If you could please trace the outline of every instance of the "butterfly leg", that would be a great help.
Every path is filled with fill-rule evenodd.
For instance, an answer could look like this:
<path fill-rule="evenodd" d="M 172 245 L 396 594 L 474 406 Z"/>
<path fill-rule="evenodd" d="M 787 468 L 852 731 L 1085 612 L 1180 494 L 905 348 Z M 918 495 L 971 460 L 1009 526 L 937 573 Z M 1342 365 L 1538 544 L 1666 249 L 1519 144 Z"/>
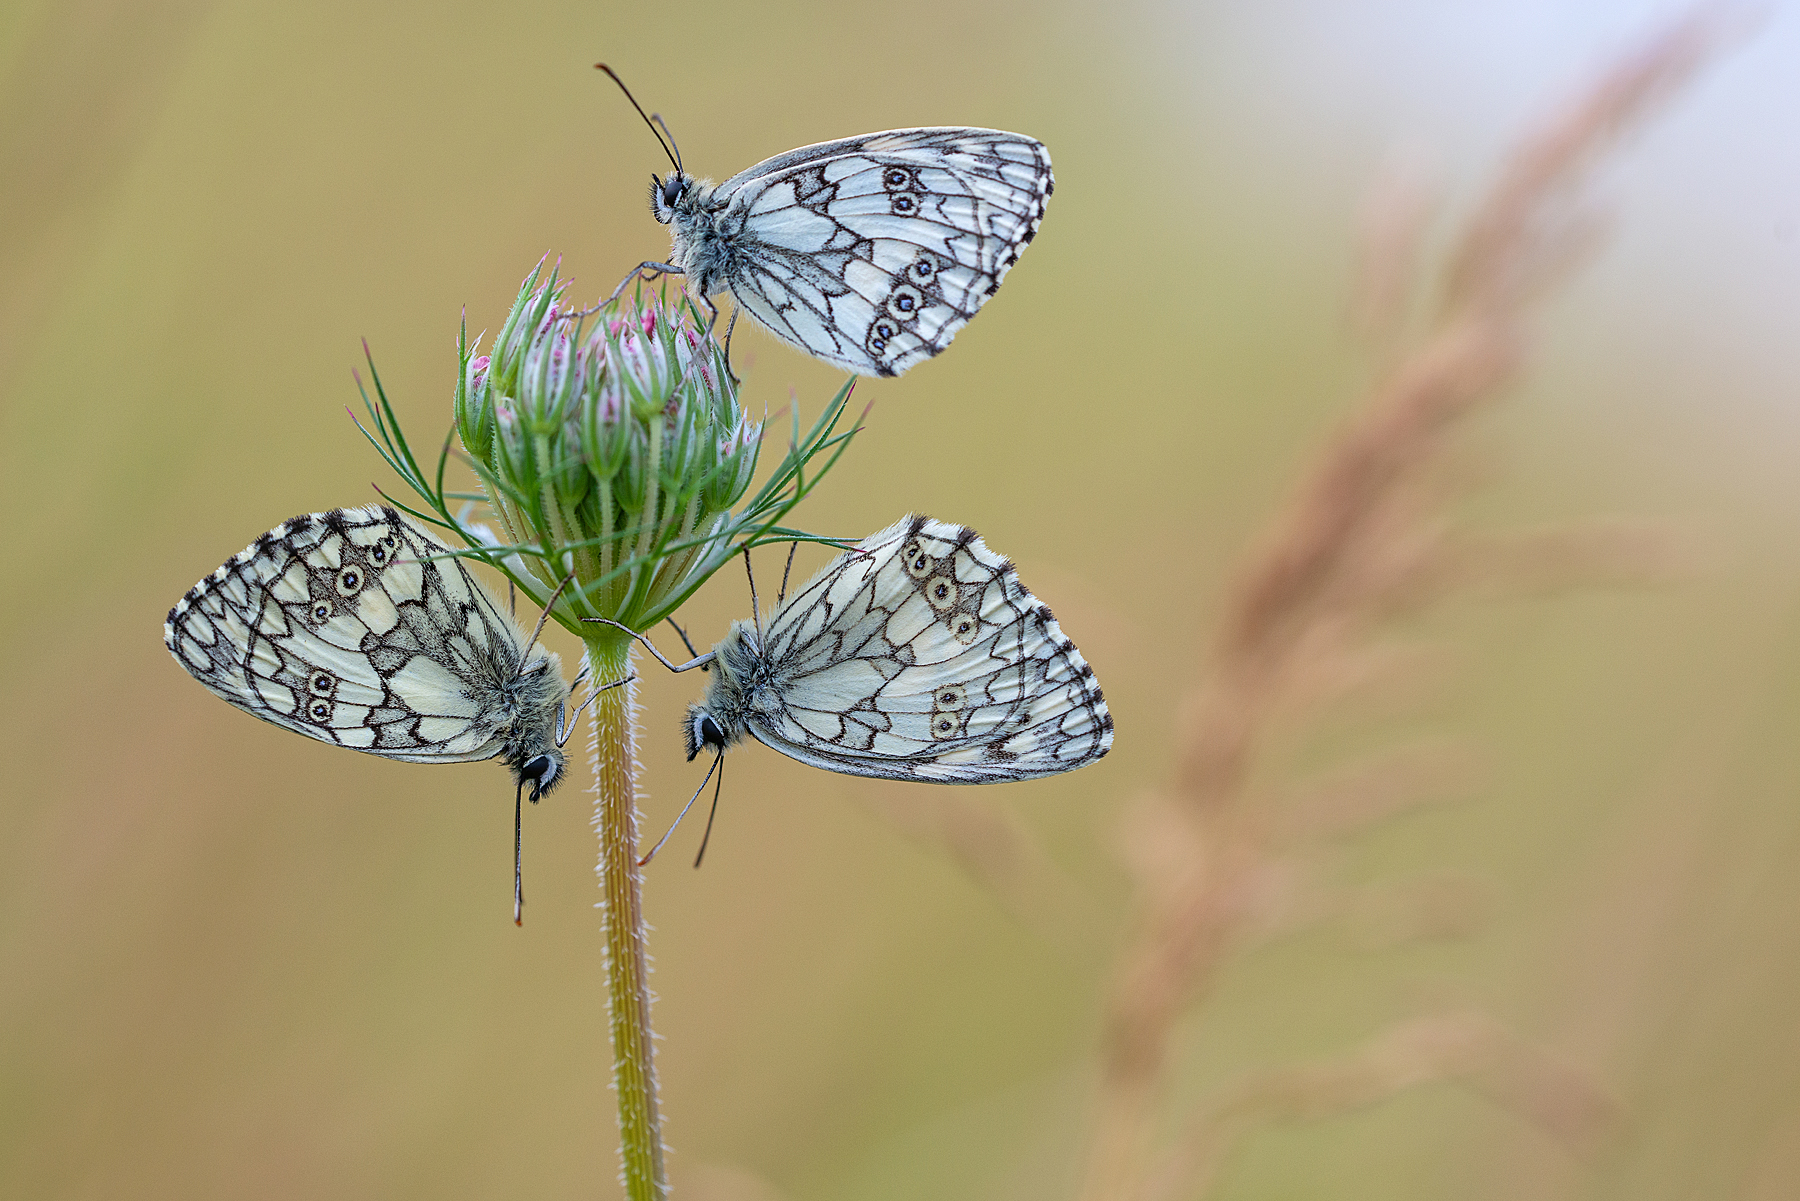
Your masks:
<path fill-rule="evenodd" d="M 557 716 L 555 736 L 557 747 L 562 747 L 572 735 L 577 720 L 583 710 L 597 698 L 600 693 L 635 681 L 638 677 L 631 675 L 623 679 L 593 689 L 589 696 L 565 719 L 560 710 Z M 578 686 L 582 677 L 586 675 L 585 666 L 574 686 Z"/>
<path fill-rule="evenodd" d="M 743 549 L 743 555 L 752 603 L 752 613 L 759 647 L 763 645 L 763 636 L 760 615 L 760 610 L 751 562 L 750 550 L 747 544 Z"/>
<path fill-rule="evenodd" d="M 559 315 L 559 320 L 570 320 L 586 317 L 600 311 L 617 300 L 628 285 L 639 279 L 651 281 L 663 275 L 686 275 L 684 269 L 666 263 L 647 261 L 640 264 L 625 276 L 605 300 L 589 308 Z"/>
<path fill-rule="evenodd" d="M 741 310 L 734 305 L 733 315 L 728 324 L 724 342 L 724 353 L 726 372 L 733 386 L 737 386 L 742 382 L 731 366 L 730 357 L 730 345 L 732 333 Z M 708 311 L 707 334 L 710 340 L 713 334 L 720 309 L 708 297 L 702 296 L 698 298 Z"/>
<path fill-rule="evenodd" d="M 653 281 L 663 275 L 686 275 L 684 269 L 667 263 L 647 261 L 635 268 L 617 285 L 605 303 L 609 304 L 617 300 L 627 286 L 635 280 L 640 278 L 647 282 Z"/>
<path fill-rule="evenodd" d="M 777 600 L 777 611 L 781 607 L 785 599 L 785 595 L 789 580 L 791 569 L 798 543 L 790 541 L 790 549 L 787 557 L 781 584 Z"/>
<path fill-rule="evenodd" d="M 699 653 L 680 625 L 670 616 L 667 621 L 680 637 L 691 656 L 699 657 Z M 701 671 L 709 671 L 709 665 L 702 664 Z"/>
<path fill-rule="evenodd" d="M 582 618 L 581 621 L 610 625 L 624 631 L 639 642 L 661 663 L 670 670 L 677 673 L 696 668 L 703 668 L 714 659 L 716 652 L 709 652 L 679 666 L 674 664 L 655 648 L 646 636 L 619 622 L 604 618 Z"/>
<path fill-rule="evenodd" d="M 742 383 L 731 366 L 730 352 L 732 335 L 741 310 L 734 306 L 733 314 L 728 324 L 724 342 L 724 353 L 726 369 L 734 386 Z"/>
<path fill-rule="evenodd" d="M 545 603 L 539 619 L 520 657 L 520 671 L 523 672 L 528 657 L 550 615 L 557 600 L 566 587 L 573 581 L 574 573 L 570 572 L 557 586 Z"/>
<path fill-rule="evenodd" d="M 731 321 L 725 322 L 725 375 L 731 376 L 731 385 L 743 384 L 731 365 L 731 331 L 738 329 L 738 315 L 744 311 L 734 304 L 731 308 Z M 713 309 L 713 321 L 706 322 L 706 330 L 710 336 L 713 331 L 713 325 L 718 319 L 718 306 L 707 300 L 707 308 Z"/>

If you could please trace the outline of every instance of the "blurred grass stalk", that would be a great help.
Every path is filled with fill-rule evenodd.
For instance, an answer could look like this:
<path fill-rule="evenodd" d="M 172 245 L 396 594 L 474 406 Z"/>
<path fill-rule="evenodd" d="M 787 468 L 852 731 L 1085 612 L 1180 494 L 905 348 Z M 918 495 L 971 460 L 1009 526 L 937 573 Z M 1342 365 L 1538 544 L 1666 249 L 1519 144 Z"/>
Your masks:
<path fill-rule="evenodd" d="M 1611 1102 L 1578 1075 L 1530 1052 L 1482 1014 L 1447 1014 L 1399 1023 L 1352 1054 L 1321 1065 L 1260 1073 L 1181 1119 L 1171 1148 L 1154 1145 L 1175 1023 L 1241 946 L 1280 922 L 1297 841 L 1311 834 L 1342 835 L 1418 800 L 1404 787 L 1370 805 L 1368 784 L 1315 798 L 1310 818 L 1276 813 L 1250 779 L 1260 746 L 1354 657 L 1353 639 L 1381 620 L 1493 572 L 1492 558 L 1452 547 L 1427 476 L 1441 467 L 1448 436 L 1470 412 L 1497 399 L 1523 373 L 1529 311 L 1598 239 L 1583 188 L 1605 156 L 1718 50 L 1738 26 L 1710 7 L 1677 21 L 1600 75 L 1586 93 L 1521 143 L 1457 240 L 1430 289 L 1413 286 L 1413 255 L 1423 224 L 1422 206 L 1372 225 L 1360 296 L 1365 327 L 1397 333 L 1411 316 L 1422 333 L 1370 392 L 1301 485 L 1289 510 L 1241 573 L 1207 669 L 1179 727 L 1174 786 L 1140 806 L 1126 829 L 1137 899 L 1108 1005 L 1083 1201 L 1152 1201 L 1207 1193 L 1225 1157 L 1244 1136 L 1274 1121 L 1329 1116 L 1438 1079 L 1464 1080 L 1579 1147 L 1589 1145 L 1610 1116 Z M 1566 536 L 1547 541 L 1548 557 L 1568 559 Z"/>

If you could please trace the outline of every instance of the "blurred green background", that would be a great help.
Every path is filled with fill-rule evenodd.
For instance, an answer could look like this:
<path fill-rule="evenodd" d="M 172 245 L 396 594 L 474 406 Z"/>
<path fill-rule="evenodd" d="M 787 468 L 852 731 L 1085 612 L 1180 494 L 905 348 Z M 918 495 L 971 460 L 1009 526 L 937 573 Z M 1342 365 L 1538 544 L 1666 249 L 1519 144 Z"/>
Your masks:
<path fill-rule="evenodd" d="M 0 584 L 0 1195 L 15 1197 L 610 1197 L 616 1162 L 588 800 L 572 785 L 525 815 L 528 924 L 510 924 L 510 799 L 499 767 L 424 768 L 326 749 L 232 711 L 187 678 L 159 644 L 168 605 L 223 559 L 290 514 L 369 502 L 384 470 L 344 414 L 365 336 L 408 428 L 427 444 L 447 425 L 459 312 L 489 329 L 546 249 L 590 296 L 668 246 L 643 199 L 657 144 L 592 62 L 608 60 L 673 127 L 691 170 L 718 179 L 799 144 L 897 125 L 974 124 L 1026 131 L 1050 145 L 1058 186 L 1040 238 L 953 351 L 897 381 L 864 382 L 869 428 L 801 517 L 810 528 L 859 537 L 915 509 L 977 527 L 1054 609 L 1102 679 L 1119 729 L 1114 754 L 1088 771 L 1024 785 L 940 792 L 834 777 L 753 747 L 735 754 L 705 870 L 688 870 L 695 828 L 648 872 L 664 1104 L 677 1194 L 726 1201 L 1073 1196 L 1104 998 L 1130 897 L 1117 851 L 1121 813 L 1170 772 L 1172 733 L 1233 571 L 1377 366 L 1344 322 L 1363 197 L 1398 162 L 1462 210 L 1519 131 L 1670 10 L 1654 3 L 1061 4 L 291 5 L 15 0 L 0 11 L 0 467 L 12 498 Z M 1294 771 L 1421 738 L 1471 738 L 1487 765 L 1453 803 L 1388 824 L 1351 843 L 1341 878 L 1352 886 L 1441 874 L 1474 883 L 1487 919 L 1461 939 L 1374 949 L 1332 924 L 1248 952 L 1182 1026 L 1177 1101 L 1247 1069 L 1321 1056 L 1445 999 L 1482 1008 L 1596 1081 L 1621 1107 L 1615 1131 L 1586 1159 L 1479 1096 L 1448 1084 L 1247 1141 L 1216 1194 L 1230 1198 L 1800 1197 L 1800 122 L 1800 21 L 1779 7 L 1605 174 L 1611 240 L 1542 317 L 1530 381 L 1468 431 L 1485 482 L 1463 516 L 1499 528 L 1622 513 L 1671 523 L 1689 570 L 1668 586 L 1445 606 L 1407 630 L 1449 653 L 1438 687 L 1404 707 L 1336 712 Z M 677 713 L 700 685 L 651 668 L 644 685 L 645 824 L 659 831 L 700 776 L 680 759 Z M 738 332 L 749 405 L 817 411 L 840 380 L 762 334 Z M 703 644 L 748 607 L 739 577 L 724 571 L 685 614 Z M 1001 887 L 947 849 L 961 828 L 1013 837 Z"/>

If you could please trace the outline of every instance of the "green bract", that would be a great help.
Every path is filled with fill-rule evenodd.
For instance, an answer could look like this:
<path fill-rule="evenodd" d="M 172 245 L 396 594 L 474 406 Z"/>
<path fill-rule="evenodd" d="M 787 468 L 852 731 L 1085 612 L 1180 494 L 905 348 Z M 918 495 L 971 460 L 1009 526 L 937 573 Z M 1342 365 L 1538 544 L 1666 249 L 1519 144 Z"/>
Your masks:
<path fill-rule="evenodd" d="M 376 401 L 364 397 L 374 430 L 364 432 L 431 510 L 409 513 L 461 535 L 472 554 L 499 568 L 539 601 L 567 580 L 552 615 L 577 634 L 581 617 L 605 617 L 642 630 L 670 615 L 718 567 L 745 545 L 817 539 L 779 523 L 836 460 L 856 430 L 836 432 L 851 390 L 847 383 L 804 437 L 795 414 L 789 451 L 762 487 L 751 494 L 764 428 L 746 418 L 720 349 L 691 303 L 638 294 L 581 314 L 564 302 L 567 285 L 541 263 L 525 281 L 487 355 L 461 333 L 454 431 L 485 491 L 479 496 L 442 490 L 449 440 L 430 480 L 419 467 L 376 377 Z M 498 519 L 498 536 L 450 511 L 472 500 L 486 501 Z M 809 475 L 812 459 L 826 457 Z"/>

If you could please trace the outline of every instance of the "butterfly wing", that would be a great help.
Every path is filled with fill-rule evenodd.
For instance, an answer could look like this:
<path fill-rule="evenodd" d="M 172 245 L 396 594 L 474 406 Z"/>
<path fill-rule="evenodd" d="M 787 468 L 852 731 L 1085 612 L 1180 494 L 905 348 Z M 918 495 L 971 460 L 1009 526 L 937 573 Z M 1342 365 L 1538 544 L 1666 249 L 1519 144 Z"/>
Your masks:
<path fill-rule="evenodd" d="M 191 589 L 168 615 L 164 639 L 174 657 L 210 691 L 254 716 L 321 741 L 406 761 L 449 762 L 488 759 L 502 751 L 500 687 L 516 675 L 523 643 L 518 628 L 459 558 L 430 558 L 449 549 L 389 508 L 372 506 L 297 517 L 272 530 Z"/>
<path fill-rule="evenodd" d="M 1054 182 L 1047 149 L 1033 138 L 972 127 L 888 131 L 801 148 L 768 160 L 723 183 L 713 195 L 725 205 L 719 227 L 734 250 L 726 280 L 739 304 L 778 337 L 817 357 L 860 375 L 894 376 L 943 350 L 998 286 L 1039 227 Z"/>
<path fill-rule="evenodd" d="M 749 731 L 768 746 L 803 762 L 844 773 L 938 783 L 973 784 L 1022 779 L 1072 770 L 1106 755 L 1112 743 L 1112 721 L 1091 669 L 1045 607 L 1020 582 L 1010 562 L 986 548 L 974 531 L 916 515 L 868 539 L 834 562 L 772 615 L 766 635 L 766 651 L 782 704 L 778 713 L 750 715 Z"/>

